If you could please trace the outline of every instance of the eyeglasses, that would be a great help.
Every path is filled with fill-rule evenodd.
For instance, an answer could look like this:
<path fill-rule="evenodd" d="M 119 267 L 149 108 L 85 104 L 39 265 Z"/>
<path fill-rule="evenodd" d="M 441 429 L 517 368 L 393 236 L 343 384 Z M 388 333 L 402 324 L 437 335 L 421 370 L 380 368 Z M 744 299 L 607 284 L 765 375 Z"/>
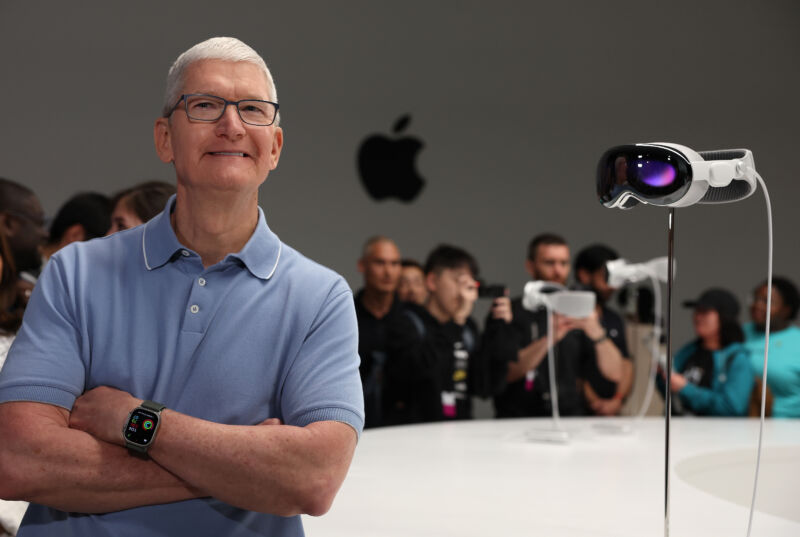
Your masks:
<path fill-rule="evenodd" d="M 276 118 L 279 105 L 271 101 L 250 99 L 235 101 L 229 101 L 221 97 L 204 94 L 183 94 L 165 117 L 169 117 L 178 107 L 183 100 L 186 113 L 190 120 L 209 122 L 214 122 L 220 119 L 224 114 L 229 104 L 235 106 L 242 121 L 247 124 L 257 126 L 268 126 L 273 124 Z"/>

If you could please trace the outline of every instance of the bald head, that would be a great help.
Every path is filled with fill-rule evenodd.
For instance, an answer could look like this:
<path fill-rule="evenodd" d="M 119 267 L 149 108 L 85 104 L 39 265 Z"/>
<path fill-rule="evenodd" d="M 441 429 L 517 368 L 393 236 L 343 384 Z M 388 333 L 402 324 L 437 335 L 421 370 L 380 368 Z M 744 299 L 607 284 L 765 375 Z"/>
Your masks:
<path fill-rule="evenodd" d="M 362 249 L 362 254 L 358 264 L 358 270 L 364 275 L 364 287 L 372 292 L 387 293 L 394 293 L 397 288 L 401 270 L 401 259 L 399 250 L 393 240 L 383 236 L 376 236 L 367 240 Z"/>

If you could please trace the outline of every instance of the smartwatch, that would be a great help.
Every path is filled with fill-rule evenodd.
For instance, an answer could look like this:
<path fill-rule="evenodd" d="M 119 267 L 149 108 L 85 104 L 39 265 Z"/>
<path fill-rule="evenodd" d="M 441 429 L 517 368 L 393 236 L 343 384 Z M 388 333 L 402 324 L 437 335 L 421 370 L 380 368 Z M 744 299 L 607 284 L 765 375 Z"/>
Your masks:
<path fill-rule="evenodd" d="M 157 402 L 146 400 L 138 407 L 131 412 L 122 432 L 126 443 L 126 447 L 131 451 L 140 454 L 145 454 L 153 442 L 160 422 L 161 412 L 166 406 Z"/>

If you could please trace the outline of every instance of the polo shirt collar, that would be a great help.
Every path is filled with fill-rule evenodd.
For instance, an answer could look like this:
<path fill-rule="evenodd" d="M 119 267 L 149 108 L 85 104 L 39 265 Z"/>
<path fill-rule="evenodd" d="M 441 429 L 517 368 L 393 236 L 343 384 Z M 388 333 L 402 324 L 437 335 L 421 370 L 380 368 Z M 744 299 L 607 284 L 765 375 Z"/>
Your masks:
<path fill-rule="evenodd" d="M 282 245 L 278 237 L 269 229 L 262 209 L 258 206 L 258 221 L 255 231 L 240 252 L 228 254 L 223 262 L 232 258 L 241 261 L 254 276 L 266 280 L 272 277 L 278 265 L 282 249 Z M 170 216 L 177 196 L 172 195 L 168 201 L 164 210 L 143 226 L 142 243 L 143 260 L 147 270 L 153 270 L 159 268 L 176 257 L 176 253 L 186 249 L 178 240 L 171 225 Z"/>

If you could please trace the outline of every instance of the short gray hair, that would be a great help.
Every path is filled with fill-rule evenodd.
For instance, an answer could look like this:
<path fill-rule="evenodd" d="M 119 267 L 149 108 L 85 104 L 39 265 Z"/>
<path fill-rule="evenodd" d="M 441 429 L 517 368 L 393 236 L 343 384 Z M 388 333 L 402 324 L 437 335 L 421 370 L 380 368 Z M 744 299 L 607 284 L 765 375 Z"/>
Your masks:
<path fill-rule="evenodd" d="M 273 78 L 263 58 L 252 48 L 238 39 L 230 37 L 214 37 L 195 45 L 181 54 L 175 61 L 171 67 L 168 74 L 162 112 L 162 116 L 168 116 L 181 94 L 186 68 L 193 63 L 202 60 L 218 60 L 234 62 L 248 62 L 260 67 L 266 78 L 268 86 L 268 99 L 277 103 L 278 101 L 277 93 Z M 273 123 L 277 126 L 280 121 L 280 112 Z"/>

